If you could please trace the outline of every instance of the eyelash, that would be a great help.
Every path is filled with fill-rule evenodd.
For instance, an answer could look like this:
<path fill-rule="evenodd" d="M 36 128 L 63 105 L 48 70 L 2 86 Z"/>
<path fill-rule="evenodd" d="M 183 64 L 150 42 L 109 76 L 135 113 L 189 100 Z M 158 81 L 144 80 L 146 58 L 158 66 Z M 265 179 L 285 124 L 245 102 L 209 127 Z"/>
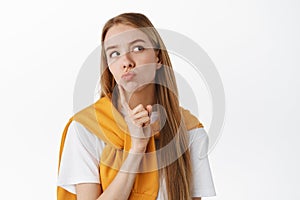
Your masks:
<path fill-rule="evenodd" d="M 135 46 L 134 46 L 132 51 L 130 52 L 139 52 L 144 50 L 145 48 L 143 46 L 139 45 Z M 115 57 L 113 55 L 114 53 L 118 53 L 117 57 L 118 56 L 121 54 L 117 51 L 113 51 L 113 52 L 109 54 L 110 59 L 111 58 Z M 139 50 L 138 51 L 134 51 L 135 48 L 139 48 Z"/>
<path fill-rule="evenodd" d="M 140 48 L 139 51 L 143 51 L 144 49 L 144 47 L 140 45 L 136 46 L 132 49 L 139 48 Z"/>
<path fill-rule="evenodd" d="M 108 57 L 112 58 L 114 56 L 111 56 L 115 53 L 118 53 L 117 57 L 118 55 L 119 57 L 120 53 L 116 51 L 114 51 L 108 55 L 110 56 Z"/>

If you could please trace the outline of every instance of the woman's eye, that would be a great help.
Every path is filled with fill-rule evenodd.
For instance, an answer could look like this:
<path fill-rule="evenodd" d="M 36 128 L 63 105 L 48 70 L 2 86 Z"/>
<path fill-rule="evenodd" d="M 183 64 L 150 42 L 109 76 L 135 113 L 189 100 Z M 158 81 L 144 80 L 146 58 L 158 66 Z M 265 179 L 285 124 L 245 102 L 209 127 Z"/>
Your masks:
<path fill-rule="evenodd" d="M 137 46 L 133 48 L 134 53 L 135 52 L 138 52 L 144 50 L 144 47 L 142 46 Z"/>
<path fill-rule="evenodd" d="M 112 58 L 120 55 L 120 53 L 116 51 L 115 51 L 111 53 L 110 56 Z"/>

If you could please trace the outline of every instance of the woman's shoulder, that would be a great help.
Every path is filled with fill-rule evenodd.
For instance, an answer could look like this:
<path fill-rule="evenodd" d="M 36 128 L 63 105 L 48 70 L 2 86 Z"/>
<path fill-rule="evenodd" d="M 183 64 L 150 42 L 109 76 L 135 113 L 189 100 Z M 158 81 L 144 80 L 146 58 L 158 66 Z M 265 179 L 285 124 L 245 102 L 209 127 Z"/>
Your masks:
<path fill-rule="evenodd" d="M 203 127 L 199 128 L 192 129 L 188 131 L 189 139 L 189 143 L 190 151 L 198 155 L 200 155 L 200 157 L 202 157 L 207 155 L 209 139 L 208 135 L 206 131 Z"/>
<path fill-rule="evenodd" d="M 198 127 L 200 128 L 196 128 L 189 130 L 188 129 L 189 138 L 196 139 L 206 140 L 208 139 L 208 135 L 204 127 Z"/>
<path fill-rule="evenodd" d="M 78 122 L 74 120 L 70 123 L 69 129 L 68 127 L 68 135 L 72 138 L 76 138 L 83 146 L 89 150 L 99 149 L 100 150 L 104 148 L 105 144 L 105 143 L 94 134 L 89 131 L 85 126 Z"/>

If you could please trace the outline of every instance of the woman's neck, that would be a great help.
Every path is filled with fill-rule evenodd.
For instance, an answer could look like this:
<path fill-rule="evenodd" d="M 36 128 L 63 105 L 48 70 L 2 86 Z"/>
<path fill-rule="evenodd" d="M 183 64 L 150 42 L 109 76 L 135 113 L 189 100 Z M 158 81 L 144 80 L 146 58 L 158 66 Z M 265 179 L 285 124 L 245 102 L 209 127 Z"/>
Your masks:
<path fill-rule="evenodd" d="M 133 92 L 132 94 L 128 93 L 125 94 L 127 101 L 128 101 L 129 96 L 130 98 L 128 104 L 131 109 L 135 108 L 137 105 L 142 104 L 145 109 L 147 105 L 152 105 L 156 103 L 155 86 L 155 84 L 147 84 L 146 86 Z"/>

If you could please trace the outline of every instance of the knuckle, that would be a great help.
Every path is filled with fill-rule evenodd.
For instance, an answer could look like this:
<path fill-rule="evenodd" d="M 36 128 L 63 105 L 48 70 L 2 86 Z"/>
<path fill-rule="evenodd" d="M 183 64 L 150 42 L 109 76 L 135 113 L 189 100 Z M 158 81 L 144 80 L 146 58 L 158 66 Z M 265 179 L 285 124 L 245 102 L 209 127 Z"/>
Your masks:
<path fill-rule="evenodd" d="M 145 121 L 150 122 L 150 118 L 147 116 L 146 118 L 145 116 Z"/>
<path fill-rule="evenodd" d="M 141 126 L 139 122 L 138 121 L 134 121 L 134 125 L 138 127 L 140 127 Z"/>
<path fill-rule="evenodd" d="M 142 108 L 143 110 L 143 105 L 141 104 L 139 104 L 138 107 L 140 110 Z"/>

